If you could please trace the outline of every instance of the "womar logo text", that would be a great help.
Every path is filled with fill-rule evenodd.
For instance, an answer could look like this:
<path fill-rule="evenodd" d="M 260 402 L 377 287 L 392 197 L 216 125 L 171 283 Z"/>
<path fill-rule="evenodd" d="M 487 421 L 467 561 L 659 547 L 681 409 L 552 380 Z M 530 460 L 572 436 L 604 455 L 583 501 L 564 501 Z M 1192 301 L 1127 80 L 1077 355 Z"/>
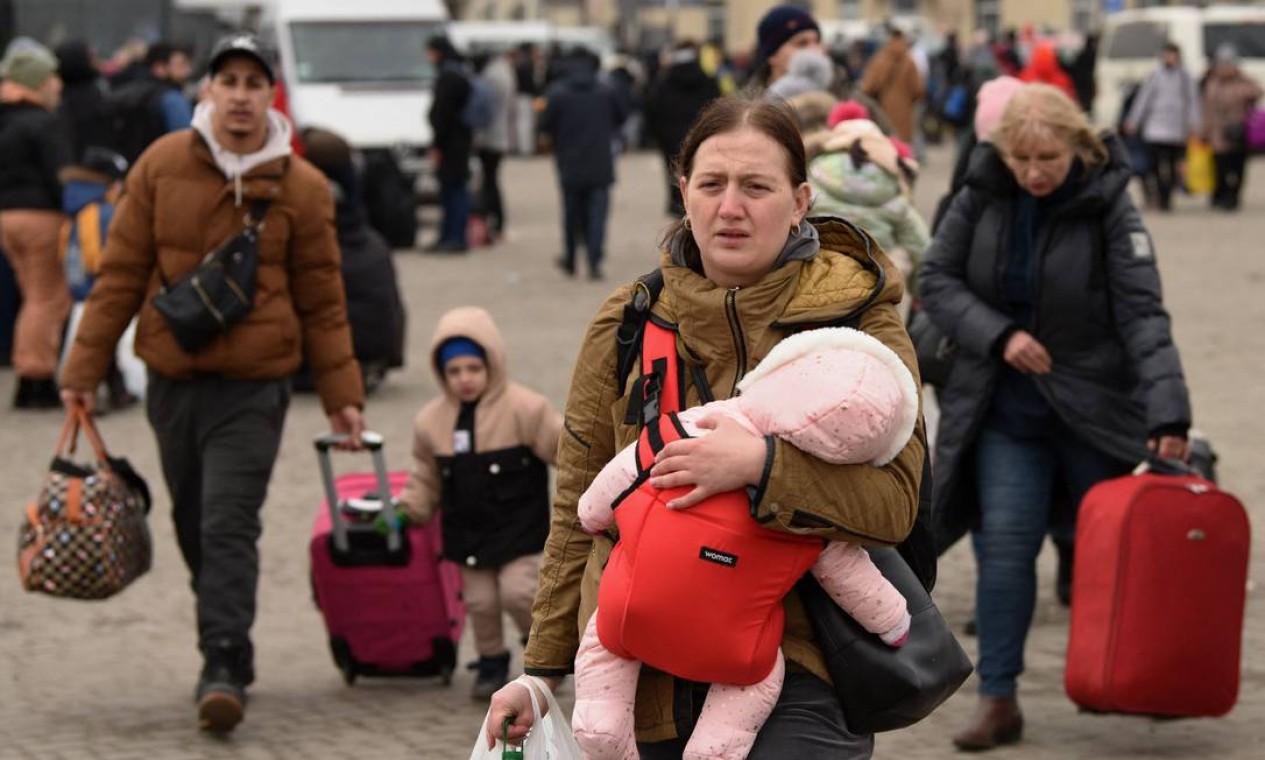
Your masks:
<path fill-rule="evenodd" d="M 728 567 L 735 567 L 739 558 L 735 555 L 726 553 L 718 550 L 703 546 L 700 550 L 699 558 L 703 560 Z"/>

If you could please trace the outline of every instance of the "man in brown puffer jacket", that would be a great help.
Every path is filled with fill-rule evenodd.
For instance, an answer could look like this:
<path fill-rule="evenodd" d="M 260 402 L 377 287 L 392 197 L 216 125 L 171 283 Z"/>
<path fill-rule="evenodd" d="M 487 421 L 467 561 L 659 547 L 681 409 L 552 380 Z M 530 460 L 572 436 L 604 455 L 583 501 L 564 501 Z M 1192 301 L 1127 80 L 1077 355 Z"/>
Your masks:
<path fill-rule="evenodd" d="M 290 155 L 290 124 L 270 108 L 276 83 L 268 56 L 255 38 L 240 34 L 223 39 L 212 52 L 209 97 L 195 112 L 193 127 L 156 140 L 131 170 L 102 257 L 101 269 L 61 378 L 63 403 L 92 408 L 93 392 L 105 374 L 118 339 L 133 316 L 140 312 L 135 350 L 150 368 L 147 405 L 173 507 L 176 534 L 197 595 L 198 641 L 206 663 L 197 685 L 199 724 L 205 731 L 228 732 L 244 717 L 245 688 L 254 678 L 250 631 L 255 612 L 261 508 L 277 454 L 289 397 L 289 378 L 306 355 L 333 431 L 360 438 L 363 387 L 350 340 L 333 218 L 333 197 L 323 176 L 303 159 Z M 193 354 L 182 350 L 152 300 L 164 280 L 176 281 L 199 264 L 205 253 L 240 233 L 249 207 L 257 200 L 270 201 L 261 226 L 256 292 L 251 312 Z"/>

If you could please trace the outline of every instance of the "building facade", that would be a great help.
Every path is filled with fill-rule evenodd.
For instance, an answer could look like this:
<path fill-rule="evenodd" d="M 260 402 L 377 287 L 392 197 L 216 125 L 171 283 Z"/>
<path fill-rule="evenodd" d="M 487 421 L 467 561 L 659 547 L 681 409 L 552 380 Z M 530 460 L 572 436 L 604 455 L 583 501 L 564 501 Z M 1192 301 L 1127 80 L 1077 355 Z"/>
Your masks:
<path fill-rule="evenodd" d="M 728 52 L 750 51 L 754 46 L 756 25 L 772 3 L 768 0 L 465 0 L 461 17 L 472 20 L 544 19 L 562 25 L 594 25 L 609 29 L 624 46 L 655 47 L 686 38 L 721 42 Z M 1105 14 L 1116 10 L 1159 5 L 1210 4 L 1193 0 L 796 0 L 792 3 L 808 9 L 822 22 L 846 22 L 847 30 L 897 19 L 939 33 L 956 30 L 962 40 L 979 28 L 997 33 L 1005 29 L 1031 27 L 1056 31 L 1090 32 L 1100 26 Z"/>

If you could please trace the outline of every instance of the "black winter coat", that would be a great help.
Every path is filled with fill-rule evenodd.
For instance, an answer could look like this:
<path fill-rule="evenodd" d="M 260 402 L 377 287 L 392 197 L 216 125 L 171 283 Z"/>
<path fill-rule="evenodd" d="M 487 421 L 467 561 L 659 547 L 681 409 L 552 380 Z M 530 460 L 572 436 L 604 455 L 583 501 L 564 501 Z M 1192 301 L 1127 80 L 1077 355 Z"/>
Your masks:
<path fill-rule="evenodd" d="M 433 134 L 433 146 L 441 152 L 441 161 L 437 174 L 441 183 L 464 183 L 470 180 L 470 159 L 473 134 L 462 118 L 462 112 L 472 91 L 471 84 L 461 69 L 461 62 L 450 59 L 441 65 L 435 85 L 429 119 Z"/>
<path fill-rule="evenodd" d="M 343 202 L 337 206 L 337 227 L 339 244 L 342 251 L 341 269 L 347 300 L 347 316 L 351 327 L 353 346 L 357 359 L 362 363 L 383 363 L 390 367 L 403 367 L 406 314 L 400 295 L 391 249 L 379 233 L 369 226 L 366 216 L 359 204 Z"/>
<path fill-rule="evenodd" d="M 60 211 L 62 206 L 61 186 L 57 173 L 69 163 L 69 153 L 56 117 L 52 112 L 29 102 L 0 104 L 0 210 L 22 209 Z"/>
<path fill-rule="evenodd" d="M 595 73 L 581 65 L 571 65 L 560 81 L 550 87 L 546 93 L 547 106 L 540 121 L 540 129 L 552 138 L 560 180 L 563 185 L 582 187 L 607 187 L 615 181 L 613 143 L 617 133 L 629 113 L 628 105 L 610 86 L 598 80 Z"/>
<path fill-rule="evenodd" d="M 1110 162 L 1086 171 L 1078 191 L 1054 211 L 1035 236 L 1036 273 L 1033 333 L 1053 357 L 1052 373 L 1034 377 L 1037 388 L 1061 421 L 1097 450 L 1126 464 L 1146 458 L 1145 440 L 1154 433 L 1183 433 L 1192 418 L 1187 389 L 1162 297 L 1153 244 L 1126 190 L 1131 175 L 1125 147 L 1115 138 L 1109 138 Z M 942 413 L 936 445 L 934 512 L 938 542 L 943 549 L 974 523 L 978 510 L 973 473 L 973 446 L 991 403 L 1002 360 L 996 343 L 1015 326 L 1003 307 L 1002 274 L 1010 247 L 1017 185 L 993 145 L 980 145 L 974 152 L 964 188 L 956 194 L 923 259 L 919 275 L 922 302 L 933 322 L 958 344 L 952 374 L 938 395 Z"/>
<path fill-rule="evenodd" d="M 703 71 L 696 60 L 675 64 L 670 67 L 648 97 L 645 108 L 646 125 L 661 151 L 668 156 L 675 157 L 690 127 L 706 104 L 721 95 L 717 82 Z"/>

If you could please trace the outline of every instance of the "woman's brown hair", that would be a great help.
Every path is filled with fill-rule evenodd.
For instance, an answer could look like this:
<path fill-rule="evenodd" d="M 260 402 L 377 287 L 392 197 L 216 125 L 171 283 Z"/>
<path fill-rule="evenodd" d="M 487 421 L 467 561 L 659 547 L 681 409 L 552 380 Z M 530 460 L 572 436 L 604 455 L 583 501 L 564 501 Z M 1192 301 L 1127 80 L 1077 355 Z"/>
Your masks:
<path fill-rule="evenodd" d="M 1040 83 L 1029 83 L 1020 88 L 1007 103 L 993 137 L 994 142 L 1003 154 L 1009 154 L 1016 143 L 1024 137 L 1036 135 L 1049 135 L 1066 141 L 1087 167 L 1105 164 L 1109 156 L 1108 150 L 1079 106 L 1061 90 L 1051 85 Z"/>
<path fill-rule="evenodd" d="M 675 178 L 689 178 L 692 174 L 695 157 L 702 144 L 712 137 L 746 128 L 752 129 L 768 137 L 781 147 L 785 159 L 787 176 L 793 189 L 807 182 L 807 161 L 802 137 L 795 112 L 782 100 L 741 96 L 720 98 L 713 101 L 703 110 L 690 129 L 673 163 Z M 661 246 L 669 246 L 678 240 L 682 248 L 687 266 L 702 274 L 701 255 L 690 231 L 682 219 L 670 224 L 659 241 Z"/>

